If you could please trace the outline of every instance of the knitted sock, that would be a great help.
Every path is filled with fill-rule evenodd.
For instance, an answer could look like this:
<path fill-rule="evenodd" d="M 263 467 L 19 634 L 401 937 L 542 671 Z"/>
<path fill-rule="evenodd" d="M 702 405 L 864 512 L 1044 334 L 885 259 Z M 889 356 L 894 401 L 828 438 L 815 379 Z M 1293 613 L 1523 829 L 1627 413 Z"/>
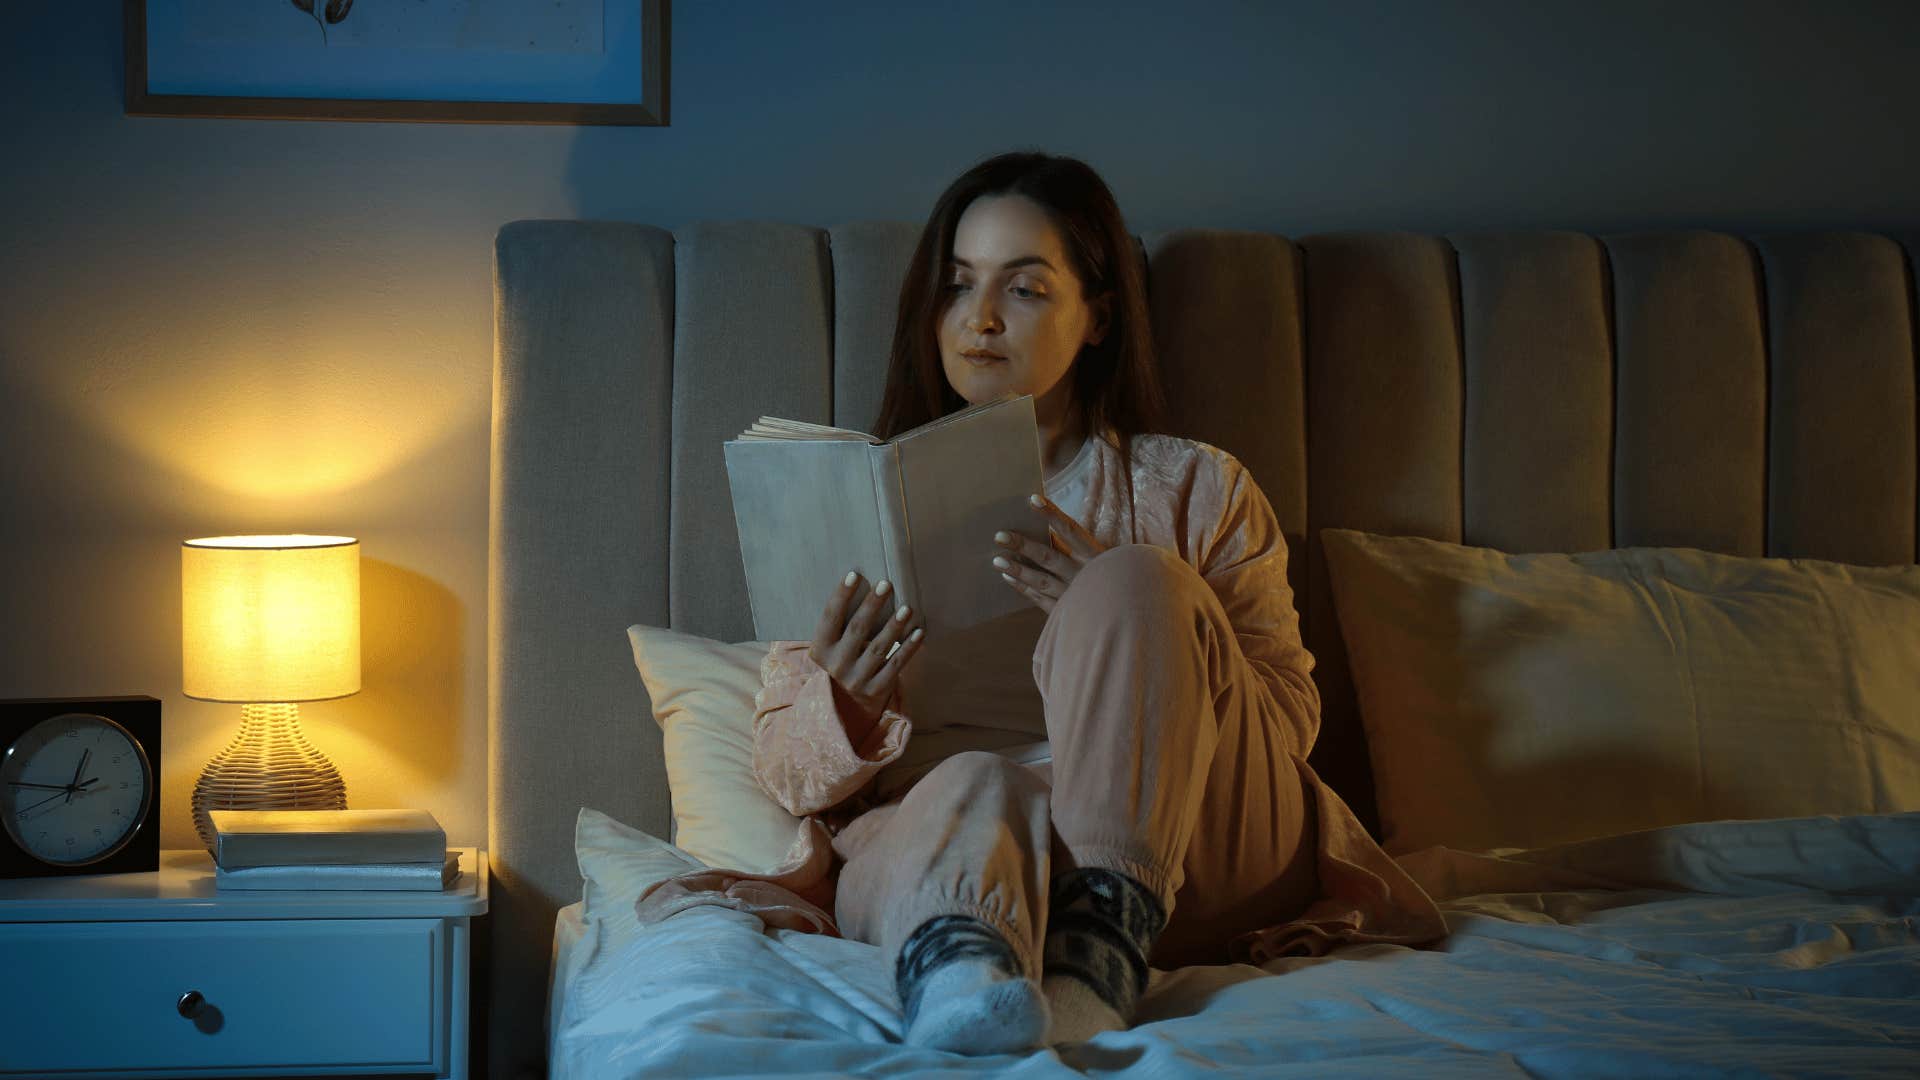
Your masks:
<path fill-rule="evenodd" d="M 1047 974 L 1042 979 L 1042 993 L 1048 1005 L 1051 1019 L 1046 1038 L 1047 1044 L 1056 1046 L 1084 1042 L 1105 1031 L 1125 1030 L 1129 1024 L 1085 982 L 1075 975 Z"/>
<path fill-rule="evenodd" d="M 1039 1046 L 1050 1024 L 1046 1001 L 1033 981 L 1023 976 L 1012 944 L 986 923 L 968 916 L 946 915 L 929 920 L 916 929 L 903 946 L 894 971 L 906 1021 L 905 1042 L 966 1054 L 1018 1053 Z"/>
<path fill-rule="evenodd" d="M 1098 868 L 1080 868 L 1057 875 L 1053 881 L 1048 925 L 1045 938 L 1043 990 L 1054 1020 L 1046 1038 L 1050 1044 L 1083 1041 L 1102 1031 L 1126 1028 L 1148 980 L 1147 958 L 1167 919 L 1161 904 L 1144 886 L 1119 872 Z"/>

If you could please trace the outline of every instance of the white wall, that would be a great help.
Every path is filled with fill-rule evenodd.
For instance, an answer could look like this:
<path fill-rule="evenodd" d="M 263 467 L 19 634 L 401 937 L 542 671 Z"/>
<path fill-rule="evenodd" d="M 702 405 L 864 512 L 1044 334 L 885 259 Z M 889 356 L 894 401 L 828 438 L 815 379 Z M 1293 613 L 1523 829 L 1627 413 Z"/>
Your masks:
<path fill-rule="evenodd" d="M 1669 3 L 1444 0 L 1384 3 L 985 3 L 963 10 L 928 4 L 681 0 L 673 13 L 671 127 L 647 129 L 136 119 L 121 115 L 119 3 L 14 4 L 0 44 L 0 650 L 0 696 L 152 693 L 166 701 L 164 844 L 191 844 L 188 797 L 201 765 L 238 729 L 238 708 L 188 701 L 179 694 L 178 541 L 189 536 L 240 531 L 346 532 L 364 540 L 365 691 L 305 709 L 310 736 L 344 771 L 355 806 L 426 806 L 461 844 L 485 841 L 485 580 L 492 234 L 502 222 L 529 217 L 615 216 L 673 227 L 700 218 L 763 218 L 825 225 L 858 218 L 920 219 L 946 181 L 983 155 L 1023 145 L 1083 156 L 1106 174 L 1137 232 L 1187 225 L 1305 232 L 1349 228 L 1910 228 L 1920 223 L 1919 4 L 1709 0 Z"/>

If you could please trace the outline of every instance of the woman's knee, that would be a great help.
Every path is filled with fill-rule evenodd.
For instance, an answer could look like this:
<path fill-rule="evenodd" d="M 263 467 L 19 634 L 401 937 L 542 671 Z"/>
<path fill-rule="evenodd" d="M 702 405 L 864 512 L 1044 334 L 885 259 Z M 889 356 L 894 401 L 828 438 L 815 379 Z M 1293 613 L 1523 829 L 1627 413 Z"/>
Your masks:
<path fill-rule="evenodd" d="M 962 799 L 979 798 L 1044 786 L 1032 771 L 1004 756 L 986 751 L 964 751 L 945 758 L 915 785 L 914 791 L 930 795 L 938 792 L 950 798 Z"/>
<path fill-rule="evenodd" d="M 1196 571 L 1176 554 L 1156 545 L 1126 544 L 1109 549 L 1088 562 L 1077 575 L 1060 603 L 1086 609 L 1095 618 L 1162 617 L 1201 602 L 1209 591 Z"/>

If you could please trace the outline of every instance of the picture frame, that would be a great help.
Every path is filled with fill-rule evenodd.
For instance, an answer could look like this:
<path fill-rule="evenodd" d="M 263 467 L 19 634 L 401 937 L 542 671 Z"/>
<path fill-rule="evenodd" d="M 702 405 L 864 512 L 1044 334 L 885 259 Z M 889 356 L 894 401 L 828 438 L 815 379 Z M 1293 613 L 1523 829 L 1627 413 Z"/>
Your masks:
<path fill-rule="evenodd" d="M 570 25 L 518 26 L 511 8 L 498 26 L 431 26 L 436 8 L 428 3 L 404 9 L 411 27 L 367 20 L 348 28 L 353 0 L 281 0 L 282 11 L 252 0 L 242 19 L 207 30 L 226 8 L 200 0 L 124 0 L 125 112 L 128 116 L 416 122 L 668 126 L 670 0 L 572 0 L 553 6 L 579 15 Z M 328 23 L 344 44 L 329 54 L 289 35 L 313 30 L 331 48 Z M 402 39 L 408 31 L 434 34 L 433 48 L 410 48 Z M 526 20 L 559 18 L 528 5 Z M 363 34 L 349 51 L 344 30 Z M 377 41 L 365 37 L 370 27 L 387 35 Z M 306 25 L 283 26 L 289 16 L 309 21 Z"/>

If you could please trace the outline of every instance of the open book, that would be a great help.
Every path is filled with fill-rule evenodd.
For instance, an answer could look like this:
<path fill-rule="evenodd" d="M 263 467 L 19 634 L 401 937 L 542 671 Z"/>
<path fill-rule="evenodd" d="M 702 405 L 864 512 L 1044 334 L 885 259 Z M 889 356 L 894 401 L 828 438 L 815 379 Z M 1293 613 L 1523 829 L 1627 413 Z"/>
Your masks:
<path fill-rule="evenodd" d="M 930 638 L 1017 611 L 1030 603 L 1000 580 L 991 564 L 994 531 L 1013 531 L 1044 540 L 1039 518 L 1026 499 L 1044 486 L 1033 398 L 1023 395 L 968 407 L 884 441 L 853 430 L 765 417 L 723 447 L 757 638 L 763 640 L 810 640 L 831 593 L 849 570 L 858 570 L 871 586 L 888 579 L 897 591 L 889 606 L 910 605 Z"/>

